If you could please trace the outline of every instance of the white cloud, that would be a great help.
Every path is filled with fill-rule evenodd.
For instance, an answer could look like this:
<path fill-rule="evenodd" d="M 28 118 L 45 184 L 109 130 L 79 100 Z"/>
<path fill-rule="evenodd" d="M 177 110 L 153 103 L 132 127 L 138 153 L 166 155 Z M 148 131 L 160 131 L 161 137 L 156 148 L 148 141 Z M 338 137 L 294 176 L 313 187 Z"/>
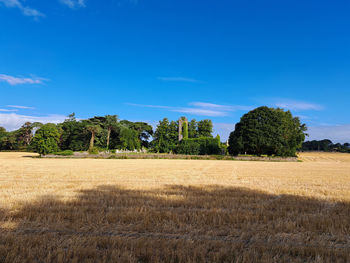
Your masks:
<path fill-rule="evenodd" d="M 25 106 L 15 105 L 7 105 L 7 107 L 18 109 L 31 109 L 31 110 L 36 108 L 32 107 Z"/>
<path fill-rule="evenodd" d="M 170 106 L 152 105 L 135 104 L 131 103 L 127 103 L 127 105 L 140 107 L 153 108 L 165 109 L 169 111 L 176 112 L 185 113 L 193 115 L 203 116 L 216 117 L 228 116 L 229 112 L 236 111 L 245 110 L 249 110 L 253 108 L 249 106 L 241 106 L 237 105 L 233 106 L 229 105 L 222 105 L 210 103 L 198 102 L 193 102 L 188 104 L 193 106 L 195 107 L 174 107 Z"/>
<path fill-rule="evenodd" d="M 32 77 L 28 78 L 20 77 L 16 77 L 4 74 L 0 74 L 0 81 L 6 82 L 11 85 L 28 84 L 42 84 L 45 79 L 43 78 Z"/>
<path fill-rule="evenodd" d="M 334 142 L 342 142 L 340 143 L 350 142 L 350 124 L 345 124 L 343 125 L 315 126 L 309 127 L 307 132 L 310 136 L 306 139 L 309 140 L 316 140 L 329 139 L 333 141 Z"/>
<path fill-rule="evenodd" d="M 6 130 L 11 131 L 19 128 L 26 122 L 31 122 L 52 123 L 58 123 L 63 122 L 66 118 L 66 116 L 60 115 L 35 116 L 19 115 L 21 114 L 11 113 L 0 113 L 0 126 L 5 128 Z"/>
<path fill-rule="evenodd" d="M 207 109 L 197 108 L 173 108 L 175 109 L 171 109 L 171 111 L 176 112 L 185 113 L 193 115 L 206 116 L 214 117 L 227 116 L 228 114 L 227 112 L 223 111 L 219 111 Z"/>
<path fill-rule="evenodd" d="M 211 109 L 215 109 L 225 111 L 248 111 L 253 109 L 255 107 L 250 106 L 234 105 L 222 105 L 210 103 L 202 102 L 192 102 L 188 104 L 191 105 L 198 107 Z"/>
<path fill-rule="evenodd" d="M 0 112 L 15 112 L 19 110 L 16 109 L 0 109 Z"/>
<path fill-rule="evenodd" d="M 162 81 L 173 82 L 188 82 L 197 83 L 202 81 L 200 81 L 192 78 L 180 77 L 158 77 L 157 79 Z"/>
<path fill-rule="evenodd" d="M 126 105 L 134 106 L 138 107 L 153 108 L 169 109 L 172 109 L 173 107 L 166 106 L 154 105 L 139 104 L 131 103 L 126 103 Z"/>
<path fill-rule="evenodd" d="M 77 8 L 86 7 L 85 0 L 60 0 L 61 3 L 67 6 L 72 9 Z"/>
<path fill-rule="evenodd" d="M 304 110 L 314 110 L 319 111 L 323 109 L 323 106 L 322 106 L 318 104 L 311 103 L 299 101 L 285 100 L 283 100 L 276 103 L 275 102 L 275 106 L 280 108 L 297 111 Z"/>
<path fill-rule="evenodd" d="M 30 7 L 26 6 L 24 6 L 20 0 L 0 0 L 0 4 L 1 3 L 7 7 L 10 8 L 16 8 L 20 9 L 24 16 L 31 16 L 37 19 L 37 18 L 41 17 L 45 17 L 45 15 L 39 11 Z"/>

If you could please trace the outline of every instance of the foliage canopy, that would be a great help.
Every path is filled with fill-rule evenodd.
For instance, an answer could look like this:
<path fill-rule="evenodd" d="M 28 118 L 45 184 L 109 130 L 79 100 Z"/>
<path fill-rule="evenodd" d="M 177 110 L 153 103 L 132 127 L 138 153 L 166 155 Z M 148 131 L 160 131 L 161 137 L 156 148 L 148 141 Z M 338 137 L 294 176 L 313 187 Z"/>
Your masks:
<path fill-rule="evenodd" d="M 230 134 L 228 151 L 232 155 L 244 154 L 244 153 L 257 155 L 268 154 L 266 155 L 289 156 L 295 156 L 297 148 L 300 148 L 305 138 L 306 125 L 300 123 L 299 117 L 293 117 L 290 111 L 285 111 L 279 108 L 275 109 L 264 106 L 253 110 L 244 115 L 236 125 L 234 131 Z"/>
<path fill-rule="evenodd" d="M 59 150 L 58 144 L 59 142 L 60 134 L 59 130 L 55 124 L 49 123 L 44 125 L 36 132 L 34 137 L 31 143 L 33 148 L 37 152 L 42 155 L 44 155 L 56 152 Z"/>

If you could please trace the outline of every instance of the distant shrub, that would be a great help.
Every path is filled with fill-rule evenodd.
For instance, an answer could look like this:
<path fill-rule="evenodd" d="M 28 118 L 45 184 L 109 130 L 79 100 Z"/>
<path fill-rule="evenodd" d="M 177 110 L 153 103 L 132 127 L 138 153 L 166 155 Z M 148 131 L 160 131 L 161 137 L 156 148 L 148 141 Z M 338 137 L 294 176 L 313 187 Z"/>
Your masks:
<path fill-rule="evenodd" d="M 70 156 L 74 154 L 75 153 L 71 150 L 64 150 L 66 151 L 55 152 L 54 155 L 65 156 Z"/>
<path fill-rule="evenodd" d="M 114 154 L 116 153 L 116 150 L 114 149 L 109 151 Z"/>
<path fill-rule="evenodd" d="M 99 154 L 99 149 L 97 147 L 93 147 L 89 149 L 88 152 L 90 154 Z"/>

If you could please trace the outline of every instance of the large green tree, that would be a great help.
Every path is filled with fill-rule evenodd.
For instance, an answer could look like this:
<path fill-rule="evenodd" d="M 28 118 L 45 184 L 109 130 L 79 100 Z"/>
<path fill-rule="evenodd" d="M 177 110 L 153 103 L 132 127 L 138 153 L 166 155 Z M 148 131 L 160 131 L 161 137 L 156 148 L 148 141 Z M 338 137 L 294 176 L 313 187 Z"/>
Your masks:
<path fill-rule="evenodd" d="M 90 136 L 90 132 L 86 128 L 89 122 L 85 121 L 77 121 L 74 112 L 68 116 L 68 118 L 62 123 L 58 125 L 62 130 L 62 134 L 60 140 L 60 149 L 65 150 L 82 151 L 87 149 L 89 144 Z"/>
<path fill-rule="evenodd" d="M 152 144 L 152 147 L 154 151 L 162 153 L 166 153 L 171 151 L 169 136 L 170 124 L 168 118 L 164 118 L 163 120 L 159 121 L 159 123 L 154 133 Z"/>
<path fill-rule="evenodd" d="M 94 122 L 90 122 L 87 126 L 86 124 L 86 128 L 91 134 L 89 146 L 89 150 L 92 150 L 94 147 L 95 138 L 97 134 L 101 131 L 101 127 L 100 124 Z"/>
<path fill-rule="evenodd" d="M 191 138 L 197 138 L 198 136 L 198 132 L 197 127 L 198 129 L 197 125 L 198 125 L 196 120 L 194 119 L 193 119 L 189 122 L 188 129 L 188 137 Z"/>
<path fill-rule="evenodd" d="M 19 144 L 25 146 L 25 147 L 29 146 L 33 137 L 34 130 L 41 127 L 44 124 L 37 122 L 32 123 L 30 122 L 25 122 L 17 132 L 17 139 Z"/>
<path fill-rule="evenodd" d="M 104 120 L 102 123 L 102 124 L 105 128 L 107 131 L 106 146 L 107 150 L 109 149 L 110 141 L 110 139 L 111 133 L 114 128 L 115 131 L 118 127 L 118 116 L 116 115 L 106 115 Z"/>
<path fill-rule="evenodd" d="M 124 150 L 139 150 L 141 147 L 140 140 L 139 140 L 137 131 L 134 130 L 124 125 L 121 125 L 120 128 L 120 148 Z"/>
<path fill-rule="evenodd" d="M 149 140 L 153 134 L 153 130 L 152 126 L 147 123 L 143 122 L 131 122 L 126 120 L 122 120 L 120 123 L 126 127 L 127 127 L 135 131 L 136 131 L 136 135 L 139 140 L 139 145 L 140 143 L 141 147 L 145 147 L 145 148 L 149 147 Z"/>
<path fill-rule="evenodd" d="M 2 133 L 0 140 L 0 150 L 18 150 L 20 145 L 17 134 L 17 131 L 15 131 L 7 132 L 3 130 Z"/>
<path fill-rule="evenodd" d="M 7 132 L 5 128 L 1 127 L 0 128 L 0 150 L 5 150 L 5 144 L 7 136 Z"/>
<path fill-rule="evenodd" d="M 300 148 L 305 138 L 306 125 L 300 123 L 299 117 L 293 117 L 290 111 L 285 111 L 279 108 L 275 109 L 264 106 L 255 109 L 246 114 L 241 118 L 240 122 L 236 124 L 235 129 L 230 135 L 229 140 L 229 145 L 228 150 L 230 154 L 235 155 L 243 153 L 262 155 L 262 154 L 284 156 L 295 156 L 297 148 Z"/>
<path fill-rule="evenodd" d="M 197 127 L 198 133 L 198 137 L 214 137 L 212 136 L 213 128 L 213 124 L 211 120 L 207 119 L 206 119 L 198 122 L 198 129 Z"/>
<path fill-rule="evenodd" d="M 33 149 L 37 152 L 42 155 L 51 154 L 49 153 L 57 152 L 59 149 L 58 145 L 60 136 L 59 128 L 54 124 L 50 123 L 44 125 L 39 129 L 37 130 L 33 139 L 32 140 L 31 145 Z"/>
<path fill-rule="evenodd" d="M 171 148 L 174 148 L 175 146 L 178 142 L 179 137 L 178 134 L 178 128 L 179 126 L 178 121 L 171 121 L 167 130 L 167 134 L 168 142 Z"/>

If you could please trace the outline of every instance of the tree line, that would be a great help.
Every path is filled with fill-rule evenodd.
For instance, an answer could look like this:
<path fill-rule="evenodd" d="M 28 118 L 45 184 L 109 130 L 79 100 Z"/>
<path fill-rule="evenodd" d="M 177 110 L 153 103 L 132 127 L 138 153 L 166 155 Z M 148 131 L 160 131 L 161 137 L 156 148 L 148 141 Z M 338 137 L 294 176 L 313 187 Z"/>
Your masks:
<path fill-rule="evenodd" d="M 123 149 L 131 150 L 140 149 L 143 147 L 147 148 L 149 145 L 149 140 L 153 134 L 153 130 L 152 126 L 144 122 L 131 122 L 127 120 L 119 120 L 117 115 L 113 115 L 99 116 L 87 119 L 77 120 L 73 112 L 63 123 L 56 124 L 48 123 L 49 124 L 33 123 L 27 122 L 18 130 L 7 132 L 4 128 L 0 127 L 0 150 L 35 150 L 44 154 L 61 150 L 84 151 L 88 150 L 93 151 L 100 149 L 108 150 L 111 149 Z M 43 144 L 48 144 L 42 148 L 47 148 L 46 150 L 40 149 L 39 144 Z"/>
<path fill-rule="evenodd" d="M 0 126 L 0 150 L 24 150 L 34 151 L 45 154 L 61 151 L 88 151 L 95 154 L 100 151 L 129 150 L 138 150 L 145 149 L 151 152 L 199 155 L 216 154 L 224 154 L 239 155 L 244 154 L 278 156 L 295 156 L 298 150 L 340 151 L 349 152 L 349 144 L 334 144 L 329 140 L 307 142 L 303 143 L 305 139 L 307 128 L 305 124 L 301 123 L 298 117 L 294 117 L 291 112 L 278 108 L 272 108 L 261 106 L 243 115 L 229 136 L 228 146 L 220 141 L 220 136 L 213 137 L 213 123 L 209 119 L 198 121 L 194 119 L 190 121 L 183 117 L 176 121 L 171 121 L 167 118 L 160 120 L 155 130 L 146 122 L 133 122 L 126 120 L 119 120 L 117 115 L 96 116 L 88 119 L 77 120 L 73 112 L 64 122 L 57 124 L 25 123 L 20 129 L 9 132 Z"/>
<path fill-rule="evenodd" d="M 137 150 L 146 149 L 150 151 L 162 153 L 183 153 L 182 148 L 179 147 L 178 132 L 179 121 L 170 121 L 166 118 L 160 120 L 154 132 L 150 124 L 143 122 L 133 122 L 126 120 L 119 120 L 117 115 L 96 116 L 88 119 L 77 120 L 73 112 L 63 123 L 56 124 L 50 123 L 47 124 L 26 122 L 20 129 L 8 132 L 2 127 L 0 127 L 0 150 L 25 151 L 34 151 L 44 154 L 54 153 L 60 151 L 87 151 L 94 153 L 118 149 L 123 150 Z M 188 134 L 184 139 L 185 140 L 204 138 L 212 138 L 213 125 L 211 120 L 205 120 L 197 121 L 193 118 L 187 126 Z M 198 154 L 196 150 L 193 154 Z M 215 144 L 219 145 L 219 141 Z M 219 153 L 219 149 L 215 152 Z M 202 151 L 203 152 L 208 153 L 208 151 Z"/>
<path fill-rule="evenodd" d="M 330 140 L 329 139 L 326 139 L 322 140 L 317 140 L 307 141 L 302 144 L 302 151 L 314 151 L 333 152 L 337 152 L 350 153 L 350 143 L 343 143 L 345 144 L 338 143 L 334 143 Z"/>

